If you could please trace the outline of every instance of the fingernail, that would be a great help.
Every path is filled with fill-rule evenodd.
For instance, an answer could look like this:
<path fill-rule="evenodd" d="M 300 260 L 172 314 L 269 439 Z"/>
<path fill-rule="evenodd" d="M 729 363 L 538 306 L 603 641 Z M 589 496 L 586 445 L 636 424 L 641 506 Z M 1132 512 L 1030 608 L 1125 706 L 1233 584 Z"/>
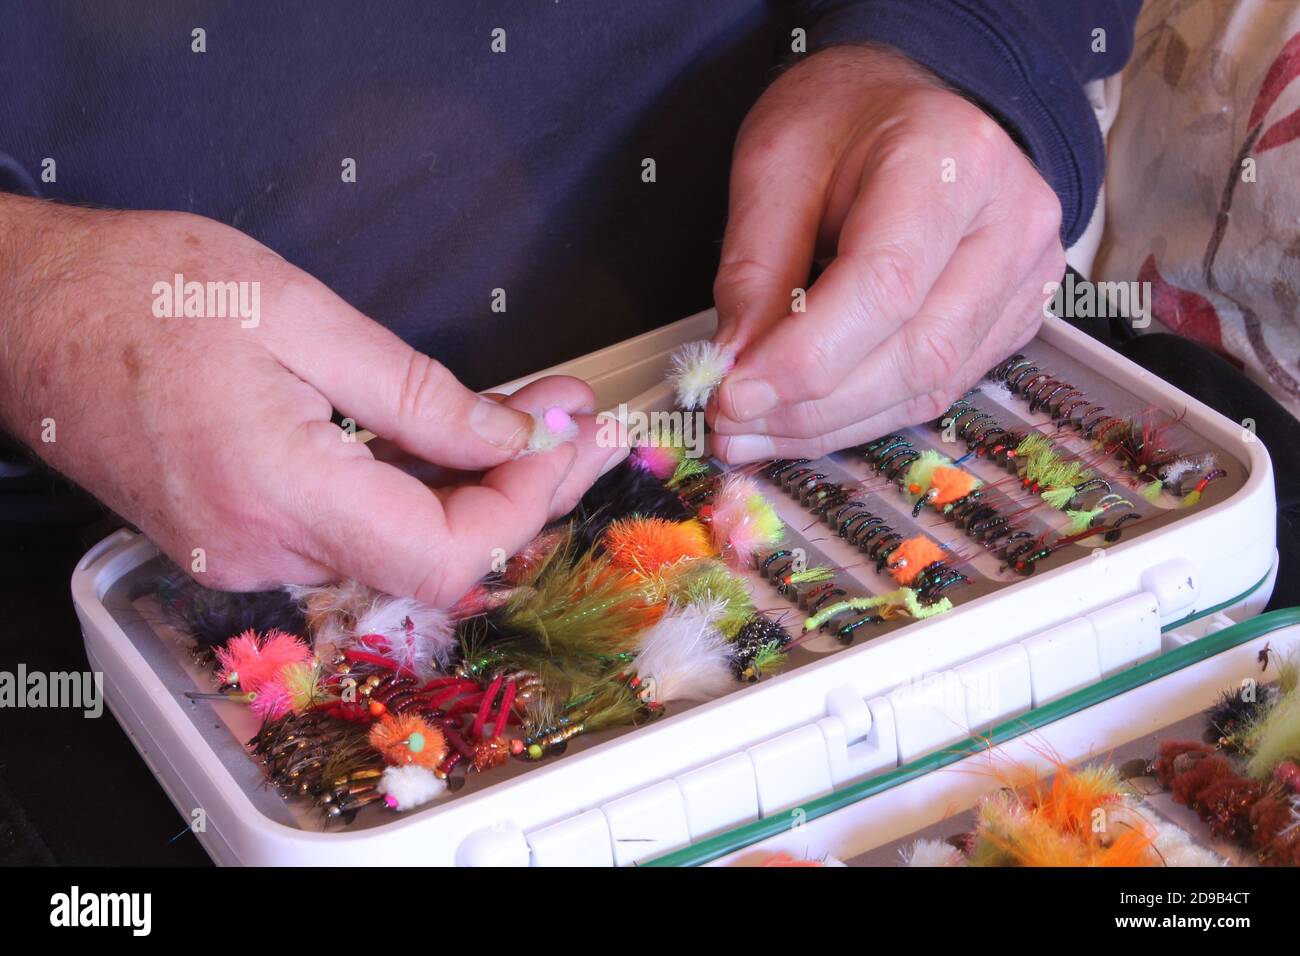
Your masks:
<path fill-rule="evenodd" d="M 763 380 L 751 379 L 727 383 L 726 387 L 736 416 L 740 421 L 749 421 L 775 408 L 778 402 L 778 397 L 773 387 Z"/>
<path fill-rule="evenodd" d="M 619 446 L 607 460 L 600 471 L 600 476 L 603 476 L 625 460 L 630 453 L 631 449 L 627 446 Z"/>
<path fill-rule="evenodd" d="M 489 399 L 480 399 L 470 413 L 469 422 L 471 429 L 484 440 L 495 446 L 506 448 L 518 448 L 524 444 L 531 429 L 532 421 L 530 416 Z"/>
<path fill-rule="evenodd" d="M 726 443 L 725 457 L 729 463 L 738 464 L 756 460 L 774 457 L 774 452 L 772 442 L 768 437 L 760 435 L 728 436 Z"/>

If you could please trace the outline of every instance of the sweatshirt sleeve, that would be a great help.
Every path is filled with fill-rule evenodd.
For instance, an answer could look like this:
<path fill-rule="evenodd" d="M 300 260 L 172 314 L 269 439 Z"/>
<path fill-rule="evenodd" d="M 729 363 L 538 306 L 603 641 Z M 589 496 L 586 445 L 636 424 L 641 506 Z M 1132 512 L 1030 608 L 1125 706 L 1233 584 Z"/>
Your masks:
<path fill-rule="evenodd" d="M 31 174 L 15 159 L 7 153 L 0 152 L 0 192 L 6 192 L 35 197 L 40 197 L 40 190 Z"/>
<path fill-rule="evenodd" d="M 1142 0 L 802 0 L 803 12 L 816 18 L 808 27 L 808 52 L 839 44 L 873 42 L 894 48 L 958 88 L 1006 126 L 1031 157 L 1062 202 L 1062 241 L 1068 246 L 1084 232 L 1092 213 L 1105 172 L 1105 147 L 1083 84 L 1119 72 L 1132 52 L 1135 24 Z"/>

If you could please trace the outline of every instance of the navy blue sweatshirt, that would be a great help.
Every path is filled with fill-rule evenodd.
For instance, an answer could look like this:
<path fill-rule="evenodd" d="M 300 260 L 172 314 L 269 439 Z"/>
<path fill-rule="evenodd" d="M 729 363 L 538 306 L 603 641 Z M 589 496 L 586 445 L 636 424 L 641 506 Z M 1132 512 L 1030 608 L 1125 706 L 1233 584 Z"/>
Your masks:
<path fill-rule="evenodd" d="M 873 41 L 894 46 L 968 93 L 1012 130 L 1061 197 L 1067 243 L 1087 224 L 1103 174 L 1104 150 L 1081 84 L 1120 69 L 1129 53 L 1139 0 L 657 0 L 480 0 L 473 2 L 77 2 L 10 0 L 0 16 L 0 188 L 106 207 L 186 210 L 238 227 L 332 287 L 342 297 L 481 388 L 616 341 L 709 306 L 723 229 L 731 148 L 740 120 L 791 53 L 792 30 L 806 30 L 808 53 L 835 43 Z M 491 309 L 496 288 L 506 290 L 506 312 Z M 40 180 L 45 159 L 55 160 L 55 182 Z M 645 158 L 655 159 L 655 182 L 642 181 Z M 343 181 L 344 160 L 355 161 L 355 182 Z M 205 52 L 194 52 L 194 29 L 203 29 Z M 1105 30 L 1105 52 L 1095 52 L 1096 30 Z"/>

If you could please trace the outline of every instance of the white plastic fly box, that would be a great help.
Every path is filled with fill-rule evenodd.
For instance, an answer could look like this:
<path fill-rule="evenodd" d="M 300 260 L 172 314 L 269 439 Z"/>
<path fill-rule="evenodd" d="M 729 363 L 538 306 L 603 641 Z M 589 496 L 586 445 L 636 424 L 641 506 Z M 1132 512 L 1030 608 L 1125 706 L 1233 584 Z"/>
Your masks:
<path fill-rule="evenodd" d="M 576 737 L 565 753 L 537 762 L 515 760 L 489 774 L 468 774 L 457 792 L 406 814 L 368 806 L 345 822 L 326 818 L 308 801 L 281 797 L 244 746 L 259 728 L 249 709 L 233 703 L 188 700 L 185 692 L 213 690 L 211 676 L 163 624 L 155 593 L 162 561 L 150 541 L 121 531 L 92 548 L 73 573 L 73 594 L 93 669 L 103 672 L 107 702 L 169 795 L 213 860 L 225 864 L 627 865 L 646 862 L 865 785 L 991 728 L 1063 715 L 1060 702 L 1120 707 L 1123 712 L 1170 706 L 1163 688 L 1177 686 L 1185 666 L 1214 667 L 1216 658 L 1186 650 L 1201 634 L 1259 613 L 1270 595 L 1275 557 L 1275 505 L 1269 457 L 1257 437 L 1059 321 L 1051 320 L 1038 338 L 941 421 L 905 430 L 887 441 L 809 463 L 787 462 L 751 470 L 787 525 L 787 540 L 748 575 L 757 607 L 788 610 L 783 621 L 792 639 L 785 667 L 706 703 L 671 706 L 653 721 Z M 674 347 L 710 336 L 717 317 L 704 313 L 543 373 L 572 374 L 592 382 L 600 407 L 636 412 L 671 409 L 672 395 L 660 384 Z M 1023 504 L 1041 491 L 1006 456 L 975 454 L 979 436 L 1038 433 L 1087 462 L 1088 503 L 1045 508 Z M 946 614 L 825 613 L 866 607 L 899 587 L 887 543 L 917 533 L 932 537 L 943 551 L 942 570 L 921 579 L 928 607 L 950 600 Z M 938 452 L 979 478 L 984 495 L 962 512 L 943 511 L 894 478 L 924 451 Z M 1093 439 L 1118 419 L 1160 423 L 1160 440 L 1191 461 L 1160 481 L 1140 463 L 1097 452 Z M 849 489 L 871 510 L 840 523 L 824 505 L 826 488 Z M 828 568 L 815 599 L 781 571 L 792 566 Z"/>

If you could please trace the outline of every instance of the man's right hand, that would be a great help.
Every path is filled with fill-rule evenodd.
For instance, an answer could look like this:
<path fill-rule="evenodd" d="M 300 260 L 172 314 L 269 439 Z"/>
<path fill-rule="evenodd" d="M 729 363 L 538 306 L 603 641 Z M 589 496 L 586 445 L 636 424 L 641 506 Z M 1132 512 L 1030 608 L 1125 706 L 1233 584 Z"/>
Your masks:
<path fill-rule="evenodd" d="M 497 561 L 521 548 L 549 518 L 569 510 L 597 476 L 627 451 L 596 447 L 592 392 L 578 379 L 545 378 L 500 402 L 471 393 L 442 367 L 342 301 L 325 286 L 239 231 L 198 216 L 171 212 L 101 212 L 0 195 L 0 423 L 52 465 L 131 521 L 207 586 L 235 591 L 353 577 L 378 589 L 440 605 L 452 603 Z M 156 283 L 172 284 L 177 273 L 187 282 L 258 283 L 260 314 L 255 317 L 184 317 L 182 301 L 165 317 L 155 316 Z M 448 469 L 457 483 L 433 488 L 385 462 L 330 420 L 333 408 L 417 457 Z M 529 438 L 532 412 L 560 406 L 580 422 L 580 438 L 546 454 L 517 458 Z"/>

